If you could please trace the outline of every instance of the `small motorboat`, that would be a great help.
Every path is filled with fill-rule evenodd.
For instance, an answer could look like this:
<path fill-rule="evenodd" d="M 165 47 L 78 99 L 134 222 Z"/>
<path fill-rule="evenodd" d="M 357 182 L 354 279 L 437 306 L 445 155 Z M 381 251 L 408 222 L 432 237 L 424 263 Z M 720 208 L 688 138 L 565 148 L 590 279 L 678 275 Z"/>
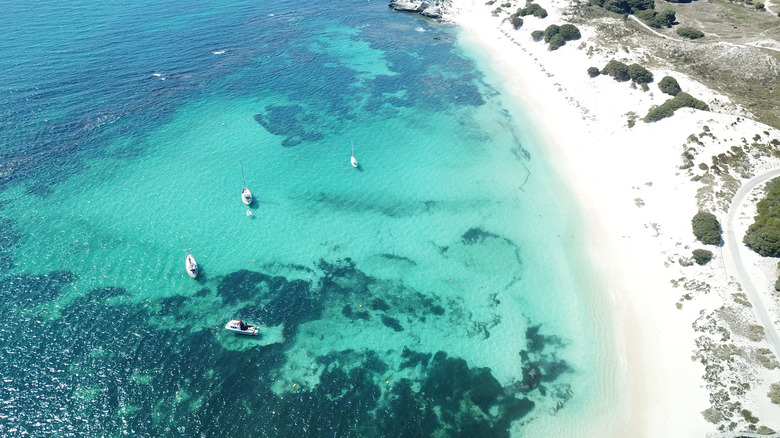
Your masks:
<path fill-rule="evenodd" d="M 259 329 L 255 325 L 247 324 L 239 320 L 230 320 L 225 326 L 226 330 L 234 333 L 253 336 L 258 334 Z"/>
<path fill-rule="evenodd" d="M 187 253 L 185 261 L 186 270 L 190 277 L 196 278 L 198 274 L 198 266 L 193 256 L 189 253 Z"/>

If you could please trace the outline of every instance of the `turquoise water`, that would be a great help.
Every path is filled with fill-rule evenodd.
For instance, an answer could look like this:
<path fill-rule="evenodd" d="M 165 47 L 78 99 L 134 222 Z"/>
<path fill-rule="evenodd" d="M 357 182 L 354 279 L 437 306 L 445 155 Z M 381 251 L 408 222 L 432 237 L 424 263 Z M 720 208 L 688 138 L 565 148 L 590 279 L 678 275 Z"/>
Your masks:
<path fill-rule="evenodd" d="M 10 75 L 3 87 L 0 162 L 0 310 L 2 314 L 2 436 L 531 436 L 607 430 L 621 403 L 608 300 L 584 253 L 586 237 L 572 202 L 544 159 L 542 146 L 520 110 L 507 101 L 477 52 L 458 44 L 458 29 L 389 10 L 384 2 L 310 4 L 294 1 L 246 2 L 217 7 L 207 3 L 140 2 L 122 6 L 72 1 L 11 8 L 1 19 L 13 55 L 0 58 L 0 67 Z M 247 339 L 221 329 L 233 317 L 261 325 L 260 337 Z M 196 281 L 185 274 L 183 238 L 202 269 Z M 256 197 L 249 209 L 239 202 L 243 178 Z M 361 166 L 355 170 L 349 163 L 352 143 Z"/>

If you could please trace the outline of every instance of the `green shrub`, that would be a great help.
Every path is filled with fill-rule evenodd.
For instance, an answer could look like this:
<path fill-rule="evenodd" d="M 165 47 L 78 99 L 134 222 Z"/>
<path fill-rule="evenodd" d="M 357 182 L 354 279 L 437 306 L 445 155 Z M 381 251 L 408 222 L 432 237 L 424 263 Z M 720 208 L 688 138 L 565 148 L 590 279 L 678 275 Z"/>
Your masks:
<path fill-rule="evenodd" d="M 668 95 L 675 96 L 682 91 L 677 81 L 673 77 L 669 76 L 664 76 L 658 84 L 660 91 Z"/>
<path fill-rule="evenodd" d="M 692 218 L 692 230 L 697 239 L 703 243 L 709 245 L 719 245 L 721 241 L 721 228 L 716 216 L 708 212 L 700 211 Z"/>
<path fill-rule="evenodd" d="M 639 11 L 650 9 L 654 9 L 655 5 L 654 0 L 626 0 L 632 12 L 635 13 Z"/>
<path fill-rule="evenodd" d="M 771 402 L 775 404 L 780 404 L 780 382 L 776 383 L 772 383 L 770 387 L 770 391 L 767 395 L 770 399 Z"/>
<path fill-rule="evenodd" d="M 684 92 L 680 92 L 672 99 L 675 103 L 676 107 L 675 110 L 681 108 L 686 107 L 704 111 L 708 111 L 709 109 L 707 104 L 702 101 L 697 99 L 693 97 L 689 94 Z"/>
<path fill-rule="evenodd" d="M 648 9 L 646 10 L 637 11 L 634 15 L 641 20 L 646 22 L 654 19 L 657 12 L 651 9 Z"/>
<path fill-rule="evenodd" d="M 556 35 L 560 32 L 560 28 L 558 25 L 552 24 L 545 29 L 544 34 L 544 39 L 545 43 L 549 43 L 551 41 L 552 37 Z"/>
<path fill-rule="evenodd" d="M 651 27 L 661 28 L 665 27 L 669 29 L 676 20 L 676 14 L 674 10 L 670 9 L 663 9 L 656 14 L 655 18 L 648 23 Z"/>
<path fill-rule="evenodd" d="M 704 37 L 704 33 L 694 28 L 688 27 L 681 27 L 676 30 L 676 32 L 679 36 L 690 39 L 698 39 Z"/>
<path fill-rule="evenodd" d="M 526 7 L 518 10 L 518 15 L 523 16 L 532 15 L 538 18 L 546 18 L 548 14 L 546 10 L 539 5 L 535 3 L 527 3 Z"/>
<path fill-rule="evenodd" d="M 612 59 L 608 63 L 601 71 L 602 74 L 606 74 L 612 77 L 618 81 L 627 81 L 631 78 L 628 72 L 628 66 L 621 62 Z"/>
<path fill-rule="evenodd" d="M 559 30 L 559 34 L 562 35 L 565 41 L 569 41 L 576 40 L 581 38 L 581 34 L 579 30 L 576 26 L 569 24 L 565 24 L 560 26 Z"/>
<path fill-rule="evenodd" d="M 592 78 L 596 77 L 600 75 L 600 70 L 596 67 L 589 67 L 587 70 L 588 75 Z"/>
<path fill-rule="evenodd" d="M 544 32 L 540 30 L 536 30 L 531 33 L 531 38 L 532 36 L 533 41 L 541 41 L 544 37 Z"/>
<path fill-rule="evenodd" d="M 680 91 L 676 96 L 660 105 L 652 108 L 650 110 L 643 120 L 648 123 L 653 122 L 672 116 L 677 109 L 687 107 L 702 110 L 708 110 L 706 103 L 694 98 L 688 94 Z"/>
<path fill-rule="evenodd" d="M 692 253 L 695 262 L 700 265 L 704 265 L 708 263 L 712 259 L 713 255 L 711 251 L 704 249 L 695 249 Z"/>
<path fill-rule="evenodd" d="M 549 50 L 551 51 L 556 50 L 565 44 L 566 41 L 564 37 L 559 33 L 553 36 L 550 40 L 549 45 Z"/>
<path fill-rule="evenodd" d="M 746 245 L 754 251 L 763 256 L 777 257 L 780 256 L 780 179 L 776 178 L 767 183 L 767 193 L 764 199 L 757 203 L 757 207 L 758 213 L 755 217 L 755 222 L 749 226 L 743 240 Z"/>
<path fill-rule="evenodd" d="M 653 74 L 643 67 L 636 63 L 634 63 L 628 66 L 628 73 L 630 77 L 634 82 L 639 83 L 648 83 L 653 81 Z"/>
<path fill-rule="evenodd" d="M 630 6 L 626 0 L 605 0 L 603 4 L 604 9 L 608 10 L 608 11 L 620 14 L 630 14 L 631 10 Z"/>
<path fill-rule="evenodd" d="M 515 14 L 512 14 L 509 19 L 514 29 L 518 29 L 522 27 L 523 23 L 523 19 L 519 16 Z"/>

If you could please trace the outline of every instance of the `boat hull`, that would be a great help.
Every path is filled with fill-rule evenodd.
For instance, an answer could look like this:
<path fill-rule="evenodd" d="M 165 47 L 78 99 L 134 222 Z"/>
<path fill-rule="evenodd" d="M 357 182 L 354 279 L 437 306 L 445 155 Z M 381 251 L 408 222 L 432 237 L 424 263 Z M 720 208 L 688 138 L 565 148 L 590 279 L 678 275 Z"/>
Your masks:
<path fill-rule="evenodd" d="M 252 196 L 251 191 L 247 188 L 245 187 L 242 191 L 242 196 L 241 194 L 242 202 L 246 205 L 250 205 L 252 202 L 253 197 Z"/>
<path fill-rule="evenodd" d="M 198 266 L 193 256 L 188 253 L 185 260 L 185 267 L 188 274 L 191 278 L 196 278 L 198 275 L 198 270 L 199 272 Z"/>
<path fill-rule="evenodd" d="M 253 325 L 247 325 L 247 330 L 241 330 L 240 328 L 239 321 L 235 320 L 230 320 L 225 326 L 225 330 L 238 334 L 251 336 L 255 336 L 259 333 L 259 328 Z"/>

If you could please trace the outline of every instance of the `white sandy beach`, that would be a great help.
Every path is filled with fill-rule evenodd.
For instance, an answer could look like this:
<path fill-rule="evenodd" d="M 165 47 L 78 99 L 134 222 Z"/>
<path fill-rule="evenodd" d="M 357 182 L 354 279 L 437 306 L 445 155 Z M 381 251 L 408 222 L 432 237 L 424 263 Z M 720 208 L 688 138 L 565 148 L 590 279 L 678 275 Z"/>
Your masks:
<path fill-rule="evenodd" d="M 732 104 L 731 115 L 683 109 L 672 117 L 650 124 L 639 120 L 629 129 L 627 113 L 634 111 L 641 119 L 653 105 L 662 103 L 669 97 L 658 91 L 657 80 L 672 74 L 679 82 L 683 90 L 708 103 L 729 101 L 679 73 L 651 68 L 656 80 L 647 92 L 605 76 L 590 78 L 586 72 L 592 66 L 601 68 L 611 59 L 641 63 L 647 53 L 603 49 L 587 50 L 595 30 L 578 24 L 583 37 L 551 52 L 543 42 L 534 42 L 530 35 L 533 30 L 544 30 L 549 24 L 566 24 L 566 1 L 537 1 L 551 14 L 544 20 L 526 16 L 522 28 L 515 30 L 501 17 L 490 15 L 497 6 L 474 0 L 453 0 L 454 10 L 447 17 L 462 27 L 463 44 L 480 46 L 493 60 L 493 70 L 503 73 L 506 87 L 529 111 L 546 142 L 552 163 L 579 200 L 592 237 L 591 253 L 596 269 L 603 277 L 618 317 L 617 335 L 625 356 L 626 406 L 605 436 L 690 437 L 717 431 L 716 425 L 706 421 L 701 412 L 710 407 L 710 391 L 704 378 L 704 365 L 692 359 L 697 350 L 696 339 L 703 334 L 694 328 L 695 320 L 733 302 L 729 295 L 737 286 L 730 281 L 718 248 L 708 247 L 717 255 L 707 266 L 681 266 L 680 257 L 689 257 L 692 249 L 705 247 L 691 233 L 691 219 L 700 208 L 696 196 L 703 183 L 691 181 L 692 176 L 705 173 L 697 167 L 684 171 L 680 168 L 688 137 L 709 130 L 713 135 L 703 140 L 700 163 L 757 134 L 768 130 L 777 139 L 777 131 L 762 124 L 740 118 L 741 109 Z M 777 370 L 744 369 L 753 390 L 743 397 L 742 404 L 760 417 L 763 424 L 780 430 L 780 407 L 770 404 L 766 395 L 769 384 L 780 380 Z M 681 298 L 687 292 L 671 281 L 681 278 L 709 286 L 689 300 Z M 767 291 L 774 282 L 773 262 L 753 263 L 754 274 L 764 276 Z M 775 159 L 764 158 L 755 163 L 756 168 L 767 169 L 780 165 Z M 746 229 L 754 213 L 741 214 L 739 228 Z M 711 210 L 724 223 L 726 211 L 713 203 Z M 751 318 L 749 306 L 736 312 Z"/>

